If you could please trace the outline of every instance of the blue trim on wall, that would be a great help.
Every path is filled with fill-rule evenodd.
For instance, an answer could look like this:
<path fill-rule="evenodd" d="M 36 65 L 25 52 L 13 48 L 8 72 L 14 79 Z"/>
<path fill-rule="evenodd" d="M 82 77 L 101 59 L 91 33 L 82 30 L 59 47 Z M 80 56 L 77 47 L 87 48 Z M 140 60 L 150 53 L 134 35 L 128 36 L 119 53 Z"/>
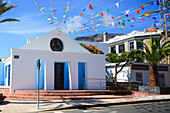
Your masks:
<path fill-rule="evenodd" d="M 11 65 L 8 65 L 8 86 L 10 86 L 10 77 Z"/>
<path fill-rule="evenodd" d="M 4 85 L 7 86 L 6 80 L 7 78 L 7 66 L 5 66 L 4 69 Z"/>
<path fill-rule="evenodd" d="M 45 61 L 41 61 L 41 68 L 39 74 L 40 74 L 39 77 L 39 89 L 44 89 L 44 83 L 45 69 Z M 38 83 L 37 78 L 37 61 L 35 61 L 35 89 L 37 89 L 37 81 Z"/>
<path fill-rule="evenodd" d="M 53 62 L 56 63 L 64 63 L 64 89 L 69 89 L 69 65 L 68 67 L 69 63 L 67 62 Z"/>
<path fill-rule="evenodd" d="M 64 65 L 64 89 L 69 89 L 69 71 L 68 62 L 65 62 Z"/>
<path fill-rule="evenodd" d="M 4 63 L 0 63 L 0 85 L 4 85 Z"/>
<path fill-rule="evenodd" d="M 81 89 L 79 90 L 83 89 L 84 82 L 83 78 L 85 78 L 85 63 L 80 62 L 82 63 L 80 63 L 79 61 L 78 66 L 78 89 Z"/>

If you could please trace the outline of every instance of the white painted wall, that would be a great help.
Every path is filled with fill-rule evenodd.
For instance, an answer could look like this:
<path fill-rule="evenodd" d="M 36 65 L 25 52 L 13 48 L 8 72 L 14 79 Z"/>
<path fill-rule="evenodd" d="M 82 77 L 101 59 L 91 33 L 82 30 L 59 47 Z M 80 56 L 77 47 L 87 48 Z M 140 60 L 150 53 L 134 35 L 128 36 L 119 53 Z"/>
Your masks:
<path fill-rule="evenodd" d="M 92 78 L 101 79 L 105 79 L 105 57 L 104 55 L 86 54 L 74 53 L 70 53 L 51 51 L 43 51 L 33 50 L 15 49 L 10 50 L 12 51 L 12 77 L 11 89 L 12 93 L 15 89 L 35 89 L 35 61 L 39 59 L 45 61 L 46 65 L 46 89 L 49 90 L 51 89 L 52 91 L 54 88 L 54 62 L 69 62 L 71 66 L 70 68 L 72 89 L 74 90 L 78 89 L 78 62 L 86 62 L 87 64 L 87 73 L 86 78 Z M 19 55 L 19 59 L 14 59 L 13 56 L 15 55 Z M 93 87 L 89 85 L 88 88 L 88 89 L 93 88 Z M 96 86 L 96 89 L 99 89 L 99 86 Z M 105 83 L 104 86 L 106 85 Z"/>
<path fill-rule="evenodd" d="M 62 34 L 58 34 L 56 30 L 54 30 L 44 35 L 39 37 L 36 39 L 29 41 L 31 42 L 27 44 L 20 48 L 20 49 L 33 50 L 51 51 L 52 51 L 50 47 L 50 43 L 51 39 L 55 38 L 59 38 L 63 43 L 63 51 L 61 52 L 72 53 L 80 53 L 91 54 L 91 53 L 78 44 L 71 38 L 67 35 L 63 33 Z"/>
<path fill-rule="evenodd" d="M 119 82 L 123 82 L 126 81 L 131 80 L 131 76 L 130 78 L 131 73 L 130 66 L 127 65 L 127 67 L 126 65 L 120 73 L 118 73 L 117 78 L 118 83 Z M 116 64 L 107 64 L 106 67 L 106 78 L 110 79 L 108 78 L 112 77 L 115 77 L 115 67 L 114 69 L 115 65 Z M 120 70 L 120 67 L 118 67 L 118 70 Z"/>
<path fill-rule="evenodd" d="M 123 68 L 123 69 L 117 76 L 118 81 L 120 82 L 124 80 L 124 81 L 130 80 L 132 81 L 136 81 L 136 74 L 137 72 L 142 73 L 143 84 L 146 85 L 150 84 L 149 83 L 149 77 L 151 68 L 149 65 L 149 70 L 131 70 L 131 67 L 128 65 Z M 114 76 L 115 71 L 115 67 L 114 69 L 115 64 L 113 63 L 108 64 L 104 65 L 106 66 L 106 78 L 114 77 L 115 75 Z M 165 79 L 165 85 L 166 87 L 170 87 L 170 65 L 168 71 L 158 71 L 158 73 L 164 73 Z M 118 71 L 120 68 L 121 67 L 118 67 Z M 146 64 L 148 63 L 144 63 L 142 64 Z M 123 80 L 121 80 L 122 78 Z"/>

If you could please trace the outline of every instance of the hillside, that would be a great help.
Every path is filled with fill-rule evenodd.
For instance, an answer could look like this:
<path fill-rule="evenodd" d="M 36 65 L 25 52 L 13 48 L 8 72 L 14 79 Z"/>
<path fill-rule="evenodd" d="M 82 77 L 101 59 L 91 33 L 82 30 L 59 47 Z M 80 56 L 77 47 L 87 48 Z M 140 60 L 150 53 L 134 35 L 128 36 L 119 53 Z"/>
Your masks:
<path fill-rule="evenodd" d="M 86 36 L 80 37 L 76 37 L 75 40 L 83 41 L 96 42 L 103 42 L 103 34 L 96 34 L 94 35 Z M 124 35 L 122 34 L 107 34 L 107 39 L 105 40 L 108 40 L 115 37 L 117 35 Z"/>

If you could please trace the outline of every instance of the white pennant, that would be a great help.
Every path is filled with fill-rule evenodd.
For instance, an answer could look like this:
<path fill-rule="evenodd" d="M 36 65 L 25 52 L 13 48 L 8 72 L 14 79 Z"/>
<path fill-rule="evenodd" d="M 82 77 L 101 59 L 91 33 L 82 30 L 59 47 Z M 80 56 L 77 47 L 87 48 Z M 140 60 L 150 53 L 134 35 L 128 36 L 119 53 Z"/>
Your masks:
<path fill-rule="evenodd" d="M 116 3 L 117 8 L 119 8 L 119 2 Z"/>
<path fill-rule="evenodd" d="M 127 10 L 126 13 L 127 15 L 129 12 L 129 10 Z"/>
<path fill-rule="evenodd" d="M 114 27 L 114 22 L 112 22 L 112 26 Z"/>

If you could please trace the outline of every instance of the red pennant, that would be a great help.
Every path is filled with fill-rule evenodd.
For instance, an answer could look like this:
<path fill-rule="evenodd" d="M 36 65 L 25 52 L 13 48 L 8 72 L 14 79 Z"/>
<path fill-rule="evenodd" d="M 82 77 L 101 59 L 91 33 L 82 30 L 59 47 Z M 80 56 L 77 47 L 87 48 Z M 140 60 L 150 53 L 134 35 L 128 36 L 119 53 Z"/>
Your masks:
<path fill-rule="evenodd" d="M 103 12 L 99 13 L 103 16 L 105 16 Z"/>
<path fill-rule="evenodd" d="M 114 25 L 117 26 L 117 24 Z"/>
<path fill-rule="evenodd" d="M 115 19 L 113 18 L 115 17 L 111 16 L 112 19 Z"/>
<path fill-rule="evenodd" d="M 132 17 L 133 20 L 136 20 L 134 19 L 136 18 Z"/>
<path fill-rule="evenodd" d="M 140 10 L 138 9 L 135 11 L 140 14 L 141 14 Z"/>
<path fill-rule="evenodd" d="M 91 22 L 89 20 L 86 21 Z"/>
<path fill-rule="evenodd" d="M 170 14 L 166 14 L 169 16 L 170 16 Z"/>
<path fill-rule="evenodd" d="M 149 15 L 148 17 L 149 19 L 151 15 Z"/>
<path fill-rule="evenodd" d="M 120 25 L 120 22 L 117 23 Z"/>
<path fill-rule="evenodd" d="M 144 21 L 145 21 L 145 19 L 141 19 Z"/>
<path fill-rule="evenodd" d="M 93 10 L 92 6 L 90 5 L 92 4 L 89 4 L 89 8 Z"/>
<path fill-rule="evenodd" d="M 80 15 L 81 17 L 83 13 L 80 13 Z"/>
<path fill-rule="evenodd" d="M 56 13 L 51 14 L 54 15 L 56 15 Z"/>
<path fill-rule="evenodd" d="M 80 31 L 83 31 L 81 28 Z"/>
<path fill-rule="evenodd" d="M 144 9 L 143 5 L 138 6 L 143 9 L 144 11 Z"/>

